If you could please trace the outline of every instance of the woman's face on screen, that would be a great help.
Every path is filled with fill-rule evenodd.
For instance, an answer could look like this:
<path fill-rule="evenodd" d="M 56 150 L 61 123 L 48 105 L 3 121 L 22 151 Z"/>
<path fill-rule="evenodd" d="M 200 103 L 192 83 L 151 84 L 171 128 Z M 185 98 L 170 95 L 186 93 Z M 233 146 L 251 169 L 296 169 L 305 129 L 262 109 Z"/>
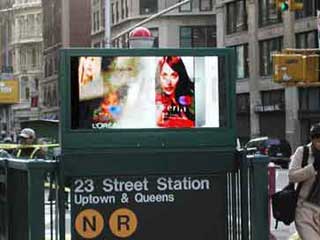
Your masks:
<path fill-rule="evenodd" d="M 85 77 L 89 78 L 93 78 L 94 75 L 96 71 L 96 61 L 94 57 L 87 57 L 86 59 L 85 57 L 84 64 L 84 71 Z"/>
<path fill-rule="evenodd" d="M 178 72 L 175 71 L 165 62 L 162 67 L 161 71 L 160 72 L 160 81 L 161 87 L 164 93 L 168 95 L 172 95 L 175 92 L 177 84 L 179 80 L 179 76 Z"/>

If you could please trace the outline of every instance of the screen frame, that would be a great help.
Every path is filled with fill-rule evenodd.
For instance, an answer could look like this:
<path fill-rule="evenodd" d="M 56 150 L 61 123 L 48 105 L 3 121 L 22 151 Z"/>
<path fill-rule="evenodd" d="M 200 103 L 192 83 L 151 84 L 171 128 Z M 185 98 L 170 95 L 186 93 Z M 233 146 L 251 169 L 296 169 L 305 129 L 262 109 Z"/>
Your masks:
<path fill-rule="evenodd" d="M 234 149 L 235 145 L 235 57 L 234 50 L 226 48 L 221 49 L 211 48 L 177 49 L 170 48 L 162 49 L 97 49 L 91 48 L 79 49 L 60 49 L 60 77 L 59 85 L 61 102 L 60 113 L 61 124 L 60 125 L 60 134 L 62 151 L 69 152 L 79 152 L 91 149 L 103 152 L 112 150 L 127 149 L 160 149 L 164 150 L 169 149 L 198 148 L 227 148 Z M 71 129 L 71 122 L 72 99 L 71 92 L 71 58 L 83 56 L 167 56 L 165 55 L 188 56 L 215 56 L 224 58 L 223 73 L 224 80 L 219 79 L 219 85 L 222 80 L 226 89 L 224 99 L 226 103 L 224 107 L 225 117 L 225 126 L 217 128 L 193 128 L 189 129 L 185 128 L 179 129 L 162 128 L 130 129 L 107 129 L 103 130 L 85 129 Z"/>

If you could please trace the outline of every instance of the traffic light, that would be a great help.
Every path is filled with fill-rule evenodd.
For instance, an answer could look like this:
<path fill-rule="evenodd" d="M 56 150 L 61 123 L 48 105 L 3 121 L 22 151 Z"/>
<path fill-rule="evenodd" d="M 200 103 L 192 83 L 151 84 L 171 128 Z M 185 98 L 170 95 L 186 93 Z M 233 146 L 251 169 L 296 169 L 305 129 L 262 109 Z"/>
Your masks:
<path fill-rule="evenodd" d="M 282 12 L 289 10 L 292 11 L 301 11 L 303 8 L 303 3 L 299 2 L 296 1 L 298 0 L 275 0 L 277 10 L 281 11 Z"/>
<path fill-rule="evenodd" d="M 290 11 L 299 11 L 303 10 L 303 3 L 299 2 L 296 1 L 298 0 L 288 0 L 288 6 Z"/>
<path fill-rule="evenodd" d="M 319 70 L 320 66 L 320 55 L 312 53 L 310 54 L 306 54 L 302 53 L 276 53 L 272 55 L 273 65 L 273 81 L 279 83 L 296 83 L 294 82 L 312 83 L 319 82 L 320 78 L 320 74 Z"/>
<path fill-rule="evenodd" d="M 302 64 L 303 66 L 302 58 L 300 54 L 289 54 L 277 53 L 272 55 L 273 65 L 273 81 L 278 83 L 285 82 L 293 82 L 302 81 L 303 77 Z"/>
<path fill-rule="evenodd" d="M 282 12 L 288 10 L 289 8 L 287 0 L 276 0 L 276 6 L 277 10 L 278 10 Z"/>
<path fill-rule="evenodd" d="M 306 82 L 319 82 L 319 74 L 320 76 L 319 67 L 320 67 L 319 62 L 320 56 L 316 54 L 312 54 L 310 55 L 304 55 L 303 58 L 303 81 Z"/>

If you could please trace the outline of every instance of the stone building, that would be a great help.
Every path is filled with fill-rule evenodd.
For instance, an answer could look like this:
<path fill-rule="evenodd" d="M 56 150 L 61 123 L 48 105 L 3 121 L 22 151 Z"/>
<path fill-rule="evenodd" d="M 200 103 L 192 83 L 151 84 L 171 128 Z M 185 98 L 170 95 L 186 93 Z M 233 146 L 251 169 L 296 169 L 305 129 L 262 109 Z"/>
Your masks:
<path fill-rule="evenodd" d="M 59 96 L 58 81 L 59 59 L 59 49 L 71 47 L 90 47 L 90 1 L 86 0 L 42 0 L 44 16 L 43 22 L 44 56 L 44 76 L 40 83 L 40 117 L 44 119 L 59 119 Z"/>
<path fill-rule="evenodd" d="M 19 81 L 20 93 L 20 101 L 18 104 L 12 105 L 8 113 L 8 117 L 6 118 L 7 130 L 14 130 L 19 128 L 21 121 L 36 119 L 39 117 L 38 99 L 39 89 L 39 81 L 42 77 L 42 15 L 41 0 L 12 0 L 10 1 L 2 1 L 6 6 L 6 15 L 1 15 L 6 18 L 9 24 L 7 32 L 4 35 L 6 44 L 1 45 L 2 53 L 4 53 L 8 59 L 7 63 L 13 71 L 13 77 Z"/>
<path fill-rule="evenodd" d="M 189 3 L 175 9 L 143 25 L 150 30 L 155 38 L 154 47 L 216 47 L 216 25 L 214 0 L 194 0 Z M 170 7 L 179 2 L 179 0 L 111 0 L 111 25 L 113 38 L 135 24 L 152 15 Z M 91 26 L 92 46 L 96 47 L 100 47 L 104 46 L 105 0 L 91 0 L 91 10 L 92 22 Z M 113 47 L 128 47 L 128 33 L 112 42 Z"/>
<path fill-rule="evenodd" d="M 286 87 L 272 82 L 272 65 L 271 56 L 274 51 L 279 51 L 284 48 L 318 48 L 316 17 L 316 10 L 320 8 L 320 0 L 303 0 L 304 8 L 302 12 L 293 12 L 287 11 L 282 13 L 276 10 L 273 0 L 217 0 L 216 5 L 217 27 L 217 47 L 227 46 L 236 49 L 237 59 L 237 122 L 238 136 L 244 138 L 259 136 L 267 136 L 285 138 L 290 142 L 293 147 L 308 141 L 308 130 L 311 124 L 320 120 L 320 87 L 315 87 L 304 88 L 300 87 Z"/>

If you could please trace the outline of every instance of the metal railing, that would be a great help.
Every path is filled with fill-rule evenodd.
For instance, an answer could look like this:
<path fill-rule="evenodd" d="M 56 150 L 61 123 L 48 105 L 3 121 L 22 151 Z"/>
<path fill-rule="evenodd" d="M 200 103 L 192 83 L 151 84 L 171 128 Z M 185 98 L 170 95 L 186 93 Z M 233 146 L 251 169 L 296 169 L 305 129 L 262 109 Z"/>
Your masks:
<path fill-rule="evenodd" d="M 41 239 L 52 240 L 65 239 L 66 214 L 70 214 L 63 208 L 69 207 L 62 196 L 57 194 L 56 186 L 58 182 L 59 170 L 58 163 L 54 161 L 36 160 L 0 159 L 0 240 L 28 240 Z M 232 172 L 226 173 L 227 187 L 226 185 L 227 200 L 226 204 L 227 210 L 227 232 L 228 240 L 269 240 L 268 198 L 268 157 L 258 156 L 250 158 L 243 157 L 238 157 L 239 161 L 238 167 Z"/>
<path fill-rule="evenodd" d="M 243 153 L 239 158 L 239 167 L 233 172 L 227 174 L 227 207 L 228 217 L 227 222 L 228 236 L 228 240 L 265 240 L 269 239 L 268 199 L 268 177 L 267 166 L 269 161 L 267 156 L 257 156 L 246 158 Z"/>
<path fill-rule="evenodd" d="M 56 198 L 48 199 L 49 193 L 55 195 L 55 191 L 52 191 L 53 187 L 53 182 L 56 182 L 57 163 L 55 161 L 41 160 L 2 159 L 0 159 L 0 240 L 18 240 L 37 239 L 57 239 L 58 227 L 58 220 L 56 212 Z"/>

